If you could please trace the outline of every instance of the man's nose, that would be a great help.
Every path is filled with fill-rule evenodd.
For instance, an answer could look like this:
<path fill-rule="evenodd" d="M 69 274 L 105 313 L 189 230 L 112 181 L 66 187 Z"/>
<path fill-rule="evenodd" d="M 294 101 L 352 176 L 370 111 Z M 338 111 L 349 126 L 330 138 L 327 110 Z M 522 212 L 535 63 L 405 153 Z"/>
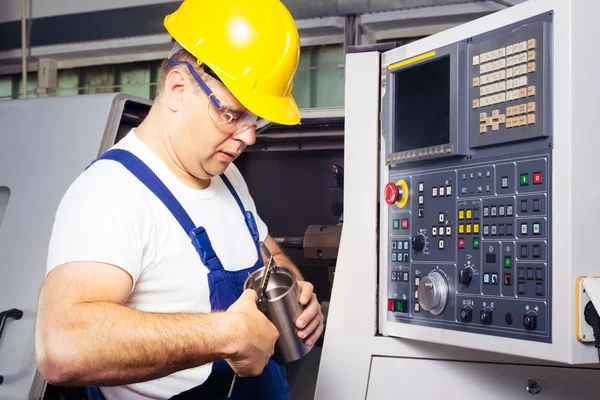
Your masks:
<path fill-rule="evenodd" d="M 252 126 L 247 129 L 234 135 L 235 139 L 243 141 L 247 146 L 249 146 L 253 145 L 256 141 L 256 126 Z"/>

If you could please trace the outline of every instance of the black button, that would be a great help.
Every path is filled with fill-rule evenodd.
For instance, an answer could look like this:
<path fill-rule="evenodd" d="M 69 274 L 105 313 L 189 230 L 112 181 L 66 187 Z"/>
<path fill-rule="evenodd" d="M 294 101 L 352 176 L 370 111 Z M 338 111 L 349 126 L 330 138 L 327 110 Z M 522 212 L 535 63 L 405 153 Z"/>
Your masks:
<path fill-rule="evenodd" d="M 509 236 L 513 236 L 512 225 L 513 224 L 507 224 L 506 227 L 506 235 Z"/>
<path fill-rule="evenodd" d="M 488 325 L 492 323 L 492 311 L 481 311 L 480 317 L 480 321 L 484 324 Z"/>
<path fill-rule="evenodd" d="M 479 212 L 480 212 L 479 208 L 474 208 L 476 209 L 473 209 L 472 213 L 472 217 L 474 220 L 478 220 L 479 218 Z"/>
<path fill-rule="evenodd" d="M 518 271 L 518 279 L 525 279 L 525 269 L 523 268 L 519 268 Z"/>
<path fill-rule="evenodd" d="M 510 313 L 506 313 L 505 318 L 505 320 L 508 325 L 512 325 L 513 321 L 513 318 L 511 313 L 509 312 Z"/>
<path fill-rule="evenodd" d="M 528 254 L 528 246 L 526 245 L 521 245 L 520 249 L 521 249 L 520 253 L 520 257 L 523 258 L 527 258 Z"/>
<path fill-rule="evenodd" d="M 536 271 L 536 280 L 543 280 L 543 269 L 541 268 L 537 268 Z"/>
<path fill-rule="evenodd" d="M 525 287 L 524 283 L 520 282 L 519 284 L 518 282 L 518 294 L 525 294 Z"/>
<path fill-rule="evenodd" d="M 533 280 L 534 275 L 533 270 L 533 268 L 527 268 L 527 279 L 529 280 Z"/>
<path fill-rule="evenodd" d="M 523 324 L 526 330 L 535 330 L 537 325 L 537 316 L 535 315 L 524 315 L 523 320 Z"/>
<path fill-rule="evenodd" d="M 499 224 L 501 225 L 498 225 L 498 235 L 500 236 L 504 236 L 504 232 L 505 228 L 503 224 Z"/>
<path fill-rule="evenodd" d="M 527 212 L 527 200 L 521 200 L 521 212 Z"/>
<path fill-rule="evenodd" d="M 409 253 L 404 253 L 403 260 L 405 262 L 409 261 Z"/>
<path fill-rule="evenodd" d="M 541 283 L 536 283 L 536 295 L 541 296 L 543 296 L 543 284 Z"/>
<path fill-rule="evenodd" d="M 460 317 L 463 322 L 471 322 L 472 320 L 472 309 L 462 309 L 460 313 Z"/>
<path fill-rule="evenodd" d="M 533 245 L 532 246 L 533 254 L 533 258 L 540 258 L 540 245 L 535 244 Z"/>
<path fill-rule="evenodd" d="M 532 204 L 532 210 L 535 212 L 537 212 L 541 211 L 540 206 L 540 200 L 538 199 L 533 199 Z"/>
<path fill-rule="evenodd" d="M 424 214 L 424 210 L 423 208 L 419 208 L 418 211 L 418 216 L 419 218 L 423 218 Z"/>

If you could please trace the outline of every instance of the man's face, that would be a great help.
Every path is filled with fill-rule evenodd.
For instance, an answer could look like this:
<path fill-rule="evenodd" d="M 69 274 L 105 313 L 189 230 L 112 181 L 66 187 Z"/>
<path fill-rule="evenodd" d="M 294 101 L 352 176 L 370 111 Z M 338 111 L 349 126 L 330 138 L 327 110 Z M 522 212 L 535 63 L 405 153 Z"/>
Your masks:
<path fill-rule="evenodd" d="M 221 109 L 217 109 L 205 93 L 195 83 L 194 79 L 190 74 L 186 74 L 184 89 L 181 94 L 180 107 L 176 114 L 177 128 L 168 134 L 177 157 L 187 172 L 199 179 L 209 179 L 224 172 L 230 164 L 245 150 L 246 146 L 254 144 L 256 139 L 255 128 L 251 127 L 241 132 L 233 132 L 232 124 L 217 124 L 215 120 L 223 122 L 230 115 L 235 117 L 247 111 L 222 83 L 214 79 L 210 78 L 205 81 L 221 104 Z M 228 115 L 222 115 L 226 111 Z"/>

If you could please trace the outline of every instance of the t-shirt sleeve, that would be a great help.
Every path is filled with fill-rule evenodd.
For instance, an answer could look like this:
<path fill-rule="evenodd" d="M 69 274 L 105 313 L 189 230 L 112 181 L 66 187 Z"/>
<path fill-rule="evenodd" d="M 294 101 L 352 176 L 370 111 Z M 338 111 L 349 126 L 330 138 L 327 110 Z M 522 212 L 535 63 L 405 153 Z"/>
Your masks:
<path fill-rule="evenodd" d="M 144 253 L 150 237 L 151 225 L 140 196 L 131 186 L 136 183 L 131 181 L 119 171 L 114 170 L 122 167 L 116 163 L 113 165 L 94 165 L 75 180 L 63 197 L 57 210 L 48 249 L 47 274 L 56 267 L 69 262 L 81 261 L 100 262 L 115 265 L 126 271 L 132 277 L 134 284 L 142 273 L 144 261 Z"/>
<path fill-rule="evenodd" d="M 259 215 L 254 201 L 249 191 L 249 189 L 241 173 L 235 164 L 230 164 L 226 174 L 231 181 L 235 189 L 243 203 L 246 210 L 250 211 L 253 213 L 259 232 L 259 236 L 261 241 L 265 240 L 268 234 L 268 227 Z"/>

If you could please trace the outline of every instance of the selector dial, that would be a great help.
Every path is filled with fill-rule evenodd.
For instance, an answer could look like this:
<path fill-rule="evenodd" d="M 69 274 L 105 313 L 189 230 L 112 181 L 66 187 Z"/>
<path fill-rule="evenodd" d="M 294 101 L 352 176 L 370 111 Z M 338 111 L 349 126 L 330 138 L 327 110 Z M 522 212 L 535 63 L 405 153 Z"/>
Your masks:
<path fill-rule="evenodd" d="M 467 286 L 471 283 L 473 275 L 473 269 L 470 267 L 466 267 L 462 269 L 461 269 L 459 273 L 459 283 L 463 284 L 463 285 Z"/>
<path fill-rule="evenodd" d="M 420 280 L 418 288 L 419 303 L 422 309 L 436 316 L 442 314 L 446 307 L 448 295 L 448 285 L 444 276 L 439 271 L 435 271 Z"/>
<path fill-rule="evenodd" d="M 422 234 L 418 234 L 412 238 L 412 248 L 417 252 L 422 252 L 425 246 L 426 240 L 424 235 Z"/>

